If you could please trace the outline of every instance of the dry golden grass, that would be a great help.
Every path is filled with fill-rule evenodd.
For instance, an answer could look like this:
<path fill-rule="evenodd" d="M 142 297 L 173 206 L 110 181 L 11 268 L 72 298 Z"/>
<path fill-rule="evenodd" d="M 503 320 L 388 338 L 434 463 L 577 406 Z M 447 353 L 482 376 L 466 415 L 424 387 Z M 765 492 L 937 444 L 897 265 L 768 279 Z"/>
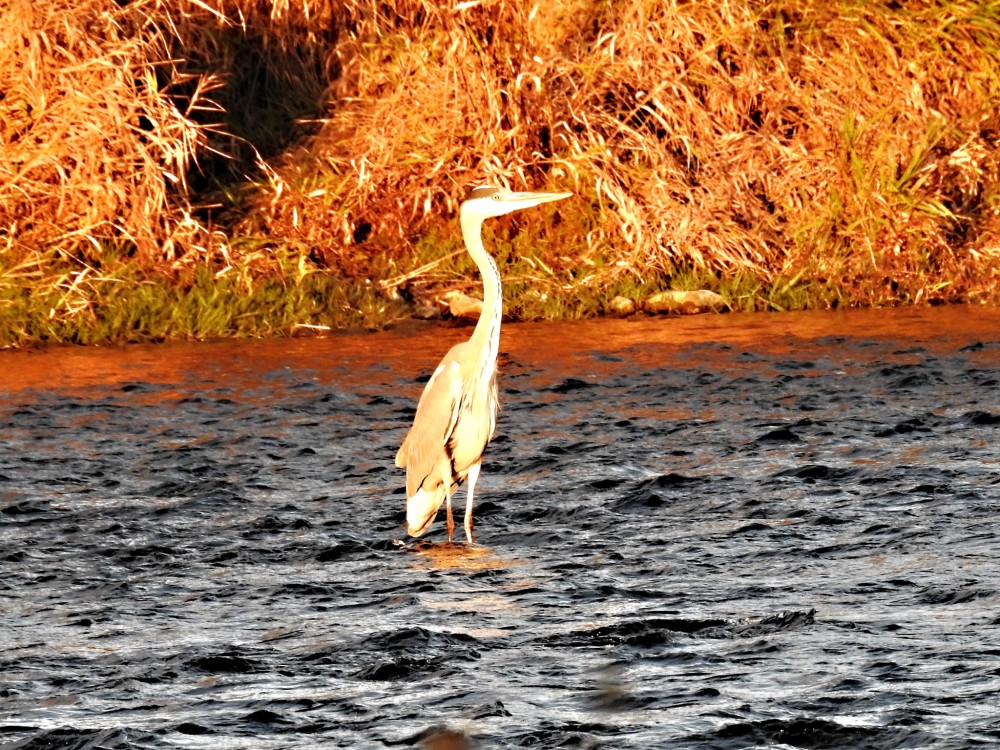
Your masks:
<path fill-rule="evenodd" d="M 489 180 L 527 188 L 571 189 L 580 197 L 530 221 L 539 246 L 509 268 L 523 288 L 597 297 L 649 281 L 697 277 L 709 285 L 749 279 L 771 289 L 812 288 L 801 304 L 883 304 L 945 300 L 997 300 L 1000 260 L 1000 7 L 995 0 L 720 2 L 556 0 L 511 3 L 504 0 L 341 0 L 51 0 L 6 0 L 0 45 L 0 291 L 14 279 L 61 288 L 66 303 L 52 315 L 76 315 L 101 294 L 105 268 L 124 261 L 179 278 L 195 267 L 251 278 L 296 265 L 299 281 L 314 272 L 396 286 L 454 285 L 462 258 L 410 272 L 454 248 L 456 208 L 469 186 Z M 523 251 L 516 218 L 497 224 L 499 244 Z M 313 136 L 293 141 L 308 119 Z M 233 160 L 222 170 L 218 152 Z"/>
<path fill-rule="evenodd" d="M 591 277 L 605 284 L 613 274 L 671 273 L 679 268 L 840 285 L 860 303 L 937 298 L 949 283 L 960 297 L 990 290 L 980 279 L 995 273 L 997 258 L 1000 72 L 998 7 L 995 2 L 916 3 L 683 3 L 642 0 L 609 4 L 575 0 L 513 4 L 495 0 L 442 4 L 408 0 L 388 4 L 346 3 L 348 33 L 335 50 L 342 67 L 324 133 L 310 143 L 305 158 L 290 159 L 272 177 L 268 224 L 321 249 L 329 265 L 350 267 L 353 246 L 405 245 L 455 211 L 467 185 L 485 180 L 573 189 L 582 200 L 557 244 L 566 264 L 585 265 L 597 256 L 612 261 L 610 271 Z"/>
<path fill-rule="evenodd" d="M 192 110 L 209 105 L 206 95 L 213 85 L 210 76 L 200 80 L 184 112 L 159 82 L 166 52 L 164 17 L 154 3 L 133 3 L 122 8 L 106 0 L 36 2 L 13 0 L 4 14 L 0 43 L 0 144 L 0 233 L 8 251 L 27 257 L 54 245 L 67 254 L 80 250 L 88 257 L 99 257 L 108 245 L 125 240 L 146 258 L 169 257 L 177 252 L 176 241 L 189 242 L 183 217 L 171 211 L 170 194 L 183 195 L 194 156 L 206 135 L 191 119 Z"/>
<path fill-rule="evenodd" d="M 233 54 L 242 51 L 235 42 L 252 36 L 255 52 L 251 63 L 286 77 L 303 74 L 288 59 L 320 76 L 319 38 L 310 25 L 328 21 L 329 10 L 312 3 L 248 3 L 237 0 L 55 0 L 43 3 L 9 0 L 0 34 L 0 232 L 9 251 L 28 256 L 56 246 L 61 252 L 99 259 L 109 248 L 119 248 L 148 262 L 171 261 L 193 252 L 198 261 L 228 248 L 228 237 L 214 233 L 194 217 L 189 178 L 201 176 L 198 161 L 238 147 L 239 138 L 227 130 L 234 122 L 251 120 L 258 102 L 232 92 L 233 77 L 261 77 L 261 69 L 243 70 Z"/>

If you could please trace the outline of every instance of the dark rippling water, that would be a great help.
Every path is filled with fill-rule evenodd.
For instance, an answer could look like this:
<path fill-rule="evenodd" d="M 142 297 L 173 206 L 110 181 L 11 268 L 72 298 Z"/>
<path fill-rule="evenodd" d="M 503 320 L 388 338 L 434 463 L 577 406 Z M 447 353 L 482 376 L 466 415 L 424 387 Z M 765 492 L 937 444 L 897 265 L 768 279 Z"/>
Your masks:
<path fill-rule="evenodd" d="M 1000 317 L 995 310 L 951 308 L 830 314 L 733 316 L 505 327 L 500 434 L 488 451 L 476 507 L 478 546 L 445 545 L 440 519 L 427 539 L 402 550 L 403 475 L 392 463 L 426 376 L 446 349 L 470 330 L 435 327 L 325 339 L 0 353 L 0 747 L 7 749 L 434 747 L 731 748 L 964 748 L 1000 745 L 1000 453 Z"/>

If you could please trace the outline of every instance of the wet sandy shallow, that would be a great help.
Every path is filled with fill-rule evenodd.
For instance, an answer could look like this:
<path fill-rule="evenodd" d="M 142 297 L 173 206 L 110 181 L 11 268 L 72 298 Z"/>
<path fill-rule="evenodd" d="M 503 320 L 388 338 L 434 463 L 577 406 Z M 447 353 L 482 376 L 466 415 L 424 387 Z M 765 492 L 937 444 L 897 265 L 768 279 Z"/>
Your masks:
<path fill-rule="evenodd" d="M 447 546 L 439 522 L 427 540 L 401 551 L 402 475 L 391 463 L 421 387 L 440 355 L 469 329 L 413 327 L 389 333 L 325 339 L 0 353 L 0 748 L 282 748 L 418 746 L 433 726 L 461 731 L 479 747 L 736 748 L 749 747 L 994 747 L 1000 740 L 1000 465 L 1000 314 L 973 308 L 614 321 L 505 327 L 500 435 L 487 452 L 476 515 L 479 546 Z"/>

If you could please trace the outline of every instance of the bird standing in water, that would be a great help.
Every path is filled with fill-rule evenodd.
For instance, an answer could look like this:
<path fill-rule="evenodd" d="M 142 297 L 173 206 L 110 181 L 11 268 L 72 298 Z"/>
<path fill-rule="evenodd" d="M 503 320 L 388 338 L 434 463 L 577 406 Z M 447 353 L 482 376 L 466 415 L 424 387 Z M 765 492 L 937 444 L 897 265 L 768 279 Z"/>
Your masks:
<path fill-rule="evenodd" d="M 483 247 L 481 229 L 484 219 L 570 197 L 571 193 L 513 192 L 504 188 L 485 186 L 475 188 L 460 209 L 461 226 L 467 250 L 479 269 L 484 287 L 482 312 L 470 339 L 453 347 L 444 357 L 428 381 L 419 401 L 413 424 L 396 455 L 396 465 L 407 470 L 406 489 L 408 534 L 416 537 L 426 532 L 442 505 L 446 503 L 448 540 L 452 542 L 454 531 L 451 500 L 460 483 L 468 481 L 464 526 L 467 542 L 472 543 L 472 515 L 474 491 L 486 445 L 494 434 L 498 410 L 496 374 L 502 310 L 501 282 L 496 263 Z"/>

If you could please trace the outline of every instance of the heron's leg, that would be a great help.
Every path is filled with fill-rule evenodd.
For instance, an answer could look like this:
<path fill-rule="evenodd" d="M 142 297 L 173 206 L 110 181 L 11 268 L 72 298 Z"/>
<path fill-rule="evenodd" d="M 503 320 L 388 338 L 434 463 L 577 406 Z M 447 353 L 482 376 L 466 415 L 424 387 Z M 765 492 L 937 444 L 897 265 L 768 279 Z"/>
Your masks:
<path fill-rule="evenodd" d="M 473 523 L 472 518 L 474 491 L 475 486 L 481 467 L 481 463 L 477 462 L 470 467 L 467 478 L 468 488 L 464 524 L 467 541 L 470 545 L 473 543 L 472 527 Z"/>
<path fill-rule="evenodd" d="M 448 538 L 449 543 L 453 541 L 454 525 L 452 510 L 452 483 L 449 471 L 443 475 L 443 479 L 446 493 L 446 522 Z"/>

